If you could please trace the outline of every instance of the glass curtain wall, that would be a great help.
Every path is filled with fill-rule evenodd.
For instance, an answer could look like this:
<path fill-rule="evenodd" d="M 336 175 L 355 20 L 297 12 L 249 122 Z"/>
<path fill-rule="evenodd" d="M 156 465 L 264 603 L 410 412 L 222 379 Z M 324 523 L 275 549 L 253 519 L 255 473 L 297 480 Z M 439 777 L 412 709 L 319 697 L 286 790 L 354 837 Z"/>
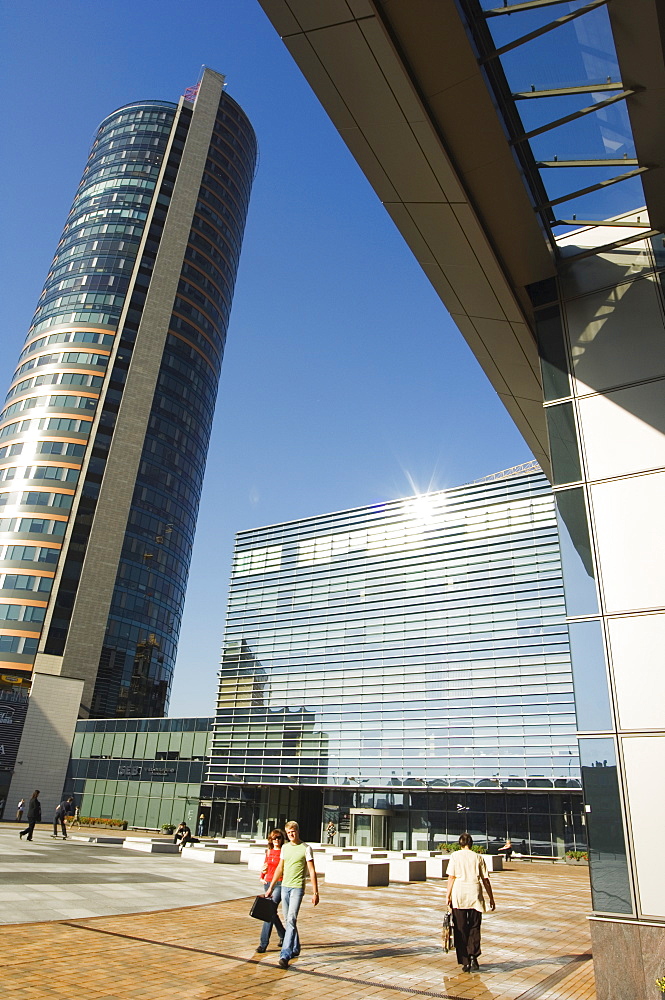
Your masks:
<path fill-rule="evenodd" d="M 427 798 L 452 787 L 455 813 L 467 813 L 464 789 L 485 789 L 506 794 L 521 789 L 580 789 L 569 645 L 553 496 L 541 472 L 535 471 L 407 499 L 241 533 L 237 539 L 208 781 L 221 783 L 336 786 L 409 801 L 411 834 L 416 790 Z M 519 823 L 519 837 L 550 846 L 566 838 L 551 828 L 550 815 L 570 813 L 557 798 L 557 808 L 544 807 L 542 829 Z M 488 807 L 474 798 L 487 830 L 504 837 L 511 824 L 487 818 L 509 807 Z M 423 814 L 450 812 L 444 795 L 439 804 L 423 807 Z M 437 823 L 443 833 L 451 824 L 431 817 L 422 824 Z"/>
<path fill-rule="evenodd" d="M 0 419 L 0 663 L 5 669 L 31 671 L 36 652 L 50 592 L 116 332 L 177 108 L 170 102 L 150 101 L 128 106 L 110 115 L 100 126 L 19 359 Z"/>

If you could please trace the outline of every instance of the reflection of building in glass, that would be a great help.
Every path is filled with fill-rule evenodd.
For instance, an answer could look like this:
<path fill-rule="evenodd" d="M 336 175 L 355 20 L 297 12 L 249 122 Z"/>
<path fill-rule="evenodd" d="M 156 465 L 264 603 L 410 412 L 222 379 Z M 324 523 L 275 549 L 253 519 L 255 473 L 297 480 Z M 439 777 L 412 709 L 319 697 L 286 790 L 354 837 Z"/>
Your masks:
<path fill-rule="evenodd" d="M 33 680 L 21 751 L 22 766 L 12 798 L 40 786 L 46 812 L 61 794 L 67 754 L 77 716 L 103 718 L 163 715 L 167 707 L 217 387 L 256 158 L 256 139 L 246 116 L 225 90 L 221 75 L 205 69 L 200 84 L 177 103 L 143 100 L 114 111 L 100 125 L 0 417 L 0 668 Z"/>
<path fill-rule="evenodd" d="M 544 854 L 582 837 L 579 821 L 579 773 L 569 651 L 553 496 L 540 471 L 523 471 L 451 490 L 239 533 L 237 540 L 208 782 L 218 784 L 263 785 L 298 786 L 305 802 L 319 801 L 327 810 L 368 809 L 395 813 L 380 837 L 395 844 L 435 839 L 460 825 L 459 812 L 469 813 L 485 835 L 487 813 L 494 813 L 495 837 L 528 838 Z M 534 823 L 511 829 L 512 793 L 521 789 L 519 815 L 534 814 Z M 549 796 L 526 795 L 526 789 L 550 789 Z M 354 812 L 357 839 L 364 820 Z"/>
<path fill-rule="evenodd" d="M 285 770 L 291 782 L 298 780 L 293 772 L 297 771 L 315 778 L 326 759 L 326 739 L 317 723 L 316 713 L 294 706 L 276 708 L 270 705 L 269 688 L 269 673 L 251 652 L 245 640 L 235 641 L 231 639 L 224 647 L 216 711 L 221 715 L 228 712 L 234 721 L 228 725 L 221 724 L 216 727 L 216 761 L 226 776 L 234 775 L 250 782 L 278 782 Z"/>

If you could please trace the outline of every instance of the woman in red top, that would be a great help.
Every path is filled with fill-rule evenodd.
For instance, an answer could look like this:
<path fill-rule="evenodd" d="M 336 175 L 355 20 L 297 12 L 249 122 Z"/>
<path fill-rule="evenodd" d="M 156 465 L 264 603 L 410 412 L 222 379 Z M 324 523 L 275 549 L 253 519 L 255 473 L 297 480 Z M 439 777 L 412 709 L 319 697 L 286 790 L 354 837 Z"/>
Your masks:
<path fill-rule="evenodd" d="M 280 829 L 273 829 L 268 836 L 268 848 L 266 852 L 264 865 L 260 876 L 264 883 L 264 889 L 266 892 L 269 888 L 280 860 L 281 849 L 286 839 L 284 832 Z M 257 952 L 262 953 L 266 951 L 273 926 L 273 922 L 278 934 L 280 946 L 284 937 L 285 929 L 276 911 L 274 921 L 264 922 Z M 276 905 L 281 901 L 281 879 L 274 887 L 271 895 Z"/>

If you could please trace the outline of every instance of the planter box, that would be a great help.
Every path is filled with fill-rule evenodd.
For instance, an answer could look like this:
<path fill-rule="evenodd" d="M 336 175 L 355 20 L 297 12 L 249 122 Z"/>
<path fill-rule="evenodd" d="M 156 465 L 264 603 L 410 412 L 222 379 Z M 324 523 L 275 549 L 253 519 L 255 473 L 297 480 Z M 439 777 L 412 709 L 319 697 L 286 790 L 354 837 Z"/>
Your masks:
<path fill-rule="evenodd" d="M 590 866 L 588 860 L 580 859 L 564 858 L 565 863 L 568 865 L 584 866 L 586 867 Z"/>

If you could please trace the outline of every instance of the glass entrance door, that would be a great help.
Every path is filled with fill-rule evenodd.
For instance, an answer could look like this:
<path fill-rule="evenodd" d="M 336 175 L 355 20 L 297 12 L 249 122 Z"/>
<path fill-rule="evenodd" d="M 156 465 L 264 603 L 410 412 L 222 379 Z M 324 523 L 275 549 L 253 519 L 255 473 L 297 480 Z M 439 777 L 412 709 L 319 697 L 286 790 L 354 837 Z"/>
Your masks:
<path fill-rule="evenodd" d="M 375 814 L 365 814 L 351 813 L 351 845 L 359 847 L 370 847 L 380 849 L 385 849 L 387 844 L 387 815 Z"/>

